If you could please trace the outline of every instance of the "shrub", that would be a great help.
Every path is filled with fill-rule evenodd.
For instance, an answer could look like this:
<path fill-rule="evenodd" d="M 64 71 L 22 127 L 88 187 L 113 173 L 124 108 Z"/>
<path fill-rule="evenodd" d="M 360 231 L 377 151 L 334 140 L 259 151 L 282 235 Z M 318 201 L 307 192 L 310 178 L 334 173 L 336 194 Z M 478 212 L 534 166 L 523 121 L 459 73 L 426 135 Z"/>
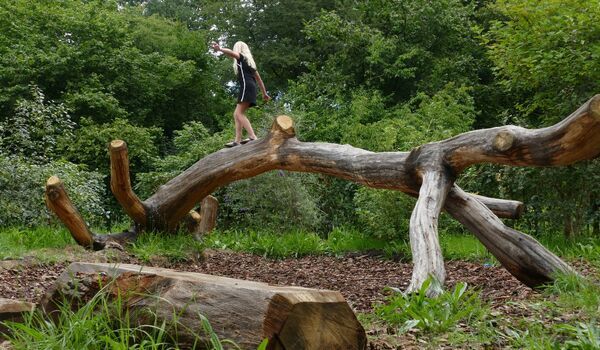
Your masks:
<path fill-rule="evenodd" d="M 50 176 L 57 175 L 64 183 L 70 197 L 75 206 L 86 220 L 93 224 L 101 224 L 108 214 L 103 208 L 103 200 L 105 193 L 101 175 L 95 172 L 84 171 L 80 166 L 64 161 L 52 161 L 46 164 L 36 164 L 17 156 L 10 156 L 0 155 L 0 226 L 21 225 L 33 226 L 47 224 L 55 220 L 47 208 L 44 199 L 45 183 Z"/>
<path fill-rule="evenodd" d="M 33 100 L 18 100 L 14 113 L 5 120 L 0 122 L 0 154 L 24 156 L 34 162 L 45 162 L 57 158 L 60 147 L 67 140 L 72 140 L 74 124 L 71 120 L 67 110 L 63 104 L 56 104 L 51 101 L 45 101 L 45 96 L 41 89 L 33 85 L 29 87 Z"/>
<path fill-rule="evenodd" d="M 224 189 L 222 199 L 222 214 L 218 216 L 228 227 L 232 225 L 255 228 L 262 228 L 267 227 L 278 230 L 305 229 L 313 229 L 318 227 L 322 219 L 316 200 L 309 192 L 304 183 L 313 177 L 302 174 L 292 173 L 281 171 L 270 172 L 245 180 L 234 182 Z"/>

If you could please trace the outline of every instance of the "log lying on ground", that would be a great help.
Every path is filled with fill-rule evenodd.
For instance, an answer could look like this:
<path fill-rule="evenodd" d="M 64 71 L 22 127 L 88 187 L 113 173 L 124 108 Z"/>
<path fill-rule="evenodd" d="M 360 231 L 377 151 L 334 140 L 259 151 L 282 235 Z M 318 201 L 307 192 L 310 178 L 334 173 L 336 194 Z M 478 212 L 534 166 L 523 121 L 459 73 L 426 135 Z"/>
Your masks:
<path fill-rule="evenodd" d="M 366 334 L 347 303 L 339 292 L 295 287 L 274 286 L 263 283 L 240 280 L 210 275 L 123 264 L 122 265 L 83 263 L 73 263 L 59 278 L 50 292 L 44 297 L 43 308 L 50 314 L 66 297 L 71 299 L 78 295 L 84 299 L 92 296 L 100 289 L 99 278 L 110 295 L 121 297 L 123 307 L 131 311 L 133 325 L 154 324 L 155 318 L 149 316 L 148 310 L 155 315 L 157 324 L 166 323 L 170 337 L 177 340 L 179 347 L 188 348 L 200 337 L 202 345 L 207 338 L 202 329 L 200 315 L 206 316 L 220 339 L 231 339 L 244 349 L 255 349 L 265 338 L 269 339 L 268 349 L 332 349 L 349 350 L 366 348 Z M 76 306 L 81 300 L 70 300 Z M 178 321 L 177 325 L 173 323 L 174 314 Z"/>
<path fill-rule="evenodd" d="M 481 163 L 492 163 L 517 166 L 562 166 L 600 156 L 600 95 L 596 95 L 559 124 L 542 129 L 530 130 L 514 126 L 507 126 L 471 131 L 443 141 L 425 144 L 408 152 L 371 152 L 346 145 L 302 142 L 296 139 L 292 119 L 286 116 L 277 116 L 267 137 L 243 146 L 221 150 L 205 157 L 161 187 L 140 205 L 145 209 L 146 220 L 138 218 L 138 214 L 129 214 L 142 230 L 173 231 L 196 204 L 215 190 L 232 182 L 276 169 L 327 174 L 376 188 L 397 190 L 419 198 L 411 218 L 410 233 L 415 268 L 410 285 L 412 290 L 431 275 L 443 282 L 445 274 L 437 241 L 437 223 L 439 212 L 442 208 L 447 210 L 460 221 L 470 223 L 466 226 L 483 240 L 480 228 L 475 228 L 472 222 L 483 221 L 495 222 L 496 218 L 489 218 L 485 212 L 477 208 L 466 216 L 480 217 L 468 219 L 456 211 L 466 207 L 462 196 L 447 196 L 449 188 L 460 190 L 454 183 L 462 171 L 470 165 Z M 507 267 L 511 274 L 518 270 L 520 276 L 544 274 L 535 278 L 520 278 L 531 286 L 537 286 L 539 281 L 552 279 L 555 272 L 565 272 L 565 264 L 533 239 L 526 250 L 527 262 L 520 259 L 499 259 L 502 263 L 515 264 Z M 498 216 L 516 218 L 523 208 L 519 202 L 463 194 L 486 206 Z M 498 235 L 494 240 L 504 242 L 494 245 L 492 252 L 496 257 L 514 254 L 508 235 Z M 140 206 L 128 193 L 121 203 L 125 206 Z M 129 182 L 124 171 L 115 171 L 112 176 L 120 176 L 119 184 Z M 493 225 L 485 225 L 488 234 L 497 231 Z M 434 178 L 428 179 L 427 174 L 435 174 Z M 547 266 L 538 269 L 531 266 Z M 132 208 L 125 212 L 136 212 Z"/>
<path fill-rule="evenodd" d="M 7 334 L 9 330 L 2 322 L 23 322 L 25 314 L 32 312 L 35 308 L 35 304 L 28 302 L 18 300 L 14 300 L 10 299 L 0 298 L 0 343 L 3 337 L 3 334 Z"/>

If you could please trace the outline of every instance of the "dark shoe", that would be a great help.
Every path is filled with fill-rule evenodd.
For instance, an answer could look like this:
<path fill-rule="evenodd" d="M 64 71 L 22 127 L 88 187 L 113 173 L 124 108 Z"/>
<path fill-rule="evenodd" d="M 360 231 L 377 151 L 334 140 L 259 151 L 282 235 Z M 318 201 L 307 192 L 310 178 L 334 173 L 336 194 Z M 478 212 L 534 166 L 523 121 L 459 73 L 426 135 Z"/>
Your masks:
<path fill-rule="evenodd" d="M 240 145 L 240 143 L 233 141 L 230 142 L 225 144 L 225 147 L 231 148 L 236 146 Z"/>
<path fill-rule="evenodd" d="M 254 141 L 257 139 L 255 138 L 245 138 L 247 139 L 243 139 L 241 142 L 241 144 L 245 144 L 249 142 Z"/>

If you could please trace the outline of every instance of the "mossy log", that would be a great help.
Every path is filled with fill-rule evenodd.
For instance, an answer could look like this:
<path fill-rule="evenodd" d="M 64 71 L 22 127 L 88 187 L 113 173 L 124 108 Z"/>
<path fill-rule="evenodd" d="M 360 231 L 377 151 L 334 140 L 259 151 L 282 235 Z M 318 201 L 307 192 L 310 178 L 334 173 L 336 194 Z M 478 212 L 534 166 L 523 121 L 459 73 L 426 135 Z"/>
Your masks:
<path fill-rule="evenodd" d="M 324 143 L 302 142 L 296 138 L 292 119 L 284 115 L 276 117 L 269 132 L 264 138 L 243 146 L 220 150 L 201 159 L 185 171 L 162 186 L 151 196 L 142 203 L 131 191 L 126 164 L 126 148 L 121 140 L 111 142 L 111 160 L 113 192 L 125 210 L 135 223 L 138 230 L 174 231 L 197 204 L 217 189 L 235 181 L 252 177 L 274 169 L 325 174 L 349 180 L 374 188 L 397 190 L 418 198 L 410 222 L 410 237 L 413 256 L 414 269 L 409 291 L 414 291 L 431 275 L 443 283 L 445 279 L 445 271 L 437 234 L 437 224 L 440 211 L 445 210 L 474 233 L 511 274 L 529 286 L 534 287 L 552 280 L 555 273 L 572 271 L 570 267 L 532 238 L 522 233 L 504 226 L 499 217 L 517 219 L 523 209 L 522 203 L 510 200 L 497 199 L 466 193 L 455 184 L 457 177 L 469 166 L 482 163 L 492 163 L 513 166 L 565 166 L 579 161 L 593 159 L 600 155 L 600 94 L 588 101 L 564 120 L 550 127 L 532 130 L 514 126 L 507 126 L 471 131 L 442 141 L 425 144 L 408 152 L 372 152 L 347 145 Z M 71 218 L 60 211 L 55 212 L 76 237 L 87 237 L 88 228 L 69 224 Z M 96 235 L 93 246 L 102 247 Z M 57 207 L 49 201 L 49 208 Z M 82 240 L 88 247 L 90 242 Z"/>

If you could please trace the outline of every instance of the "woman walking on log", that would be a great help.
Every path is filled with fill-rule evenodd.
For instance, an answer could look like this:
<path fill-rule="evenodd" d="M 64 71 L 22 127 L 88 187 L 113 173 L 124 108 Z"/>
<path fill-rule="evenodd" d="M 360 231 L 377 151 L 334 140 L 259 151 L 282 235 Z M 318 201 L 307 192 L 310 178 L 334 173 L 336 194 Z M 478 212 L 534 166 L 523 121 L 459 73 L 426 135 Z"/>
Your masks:
<path fill-rule="evenodd" d="M 223 48 L 217 43 L 212 43 L 212 47 L 215 51 L 219 51 L 230 57 L 234 60 L 233 67 L 235 73 L 239 84 L 240 90 L 238 95 L 236 108 L 233 115 L 235 124 L 235 139 L 224 146 L 228 147 L 233 147 L 255 140 L 256 136 L 251 125 L 249 120 L 245 114 L 248 109 L 256 105 L 257 91 L 257 83 L 261 90 L 264 102 L 270 101 L 270 96 L 268 95 L 263 82 L 257 70 L 253 57 L 247 44 L 241 41 L 234 43 L 233 49 Z M 248 138 L 242 140 L 242 129 L 246 130 L 248 134 Z"/>

